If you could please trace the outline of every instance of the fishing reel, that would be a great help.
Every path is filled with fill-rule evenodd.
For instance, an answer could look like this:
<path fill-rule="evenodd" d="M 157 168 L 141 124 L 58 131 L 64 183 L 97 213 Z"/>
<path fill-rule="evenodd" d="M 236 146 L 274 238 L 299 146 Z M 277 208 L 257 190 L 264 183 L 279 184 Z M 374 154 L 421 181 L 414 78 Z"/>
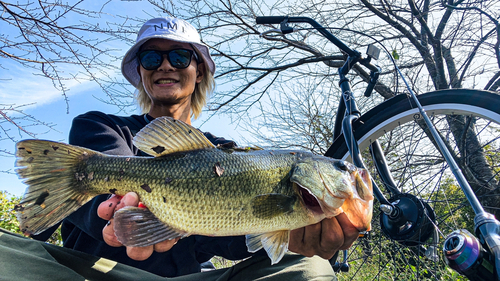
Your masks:
<path fill-rule="evenodd" d="M 493 257 L 489 252 L 484 249 L 478 239 L 465 229 L 456 230 L 449 234 L 444 242 L 443 249 L 445 260 L 449 267 L 462 274 L 471 280 L 486 281 L 496 280 L 495 267 Z"/>
<path fill-rule="evenodd" d="M 425 202 L 410 194 L 397 194 L 393 198 L 389 199 L 390 205 L 380 205 L 381 213 L 380 220 L 382 231 L 390 238 L 397 241 L 401 244 L 419 249 L 418 253 L 424 255 L 431 260 L 436 261 L 439 259 L 436 246 L 439 238 L 435 226 L 435 214 L 432 208 Z M 463 229 L 454 231 L 448 235 L 443 245 L 444 258 L 448 266 L 471 280 L 478 281 L 489 281 L 498 280 L 497 275 L 494 255 L 487 250 L 476 237 L 466 230 Z M 433 235 L 433 244 L 426 249 L 421 245 L 429 239 Z M 500 225 L 495 225 L 495 232 L 500 229 Z"/>

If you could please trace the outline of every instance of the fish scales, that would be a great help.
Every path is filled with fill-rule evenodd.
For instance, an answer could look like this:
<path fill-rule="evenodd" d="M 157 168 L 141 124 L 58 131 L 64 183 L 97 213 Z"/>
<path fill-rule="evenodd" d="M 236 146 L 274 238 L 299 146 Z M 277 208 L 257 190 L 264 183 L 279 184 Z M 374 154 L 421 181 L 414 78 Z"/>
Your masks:
<path fill-rule="evenodd" d="M 273 225 L 268 224 L 269 220 L 256 218 L 249 205 L 252 198 L 260 194 L 277 193 L 292 196 L 296 193 L 289 179 L 292 166 L 304 153 L 291 153 L 287 151 L 278 151 L 226 152 L 219 150 L 198 150 L 190 153 L 166 156 L 160 158 L 114 157 L 95 155 L 90 157 L 82 163 L 76 173 L 80 174 L 93 175 L 92 180 L 86 178 L 80 182 L 75 178 L 76 183 L 96 194 L 113 193 L 120 195 L 133 191 L 137 193 L 146 206 L 162 221 L 180 230 L 207 235 L 236 235 L 265 232 L 277 228 L 288 229 L 294 220 L 303 220 L 304 214 L 296 212 L 292 215 L 284 213 L 283 218 L 276 218 Z M 217 162 L 225 171 L 219 176 L 212 169 Z M 149 187 L 150 192 L 140 187 L 145 185 Z M 166 178 L 171 179 L 167 184 Z"/>
<path fill-rule="evenodd" d="M 114 230 L 118 240 L 124 245 L 138 247 L 152 245 L 161 241 L 194 234 L 214 236 L 246 235 L 246 241 L 249 252 L 254 252 L 264 248 L 274 264 L 278 262 L 287 250 L 290 230 L 316 223 L 327 217 L 334 217 L 343 211 L 359 231 L 370 230 L 373 196 L 370 177 L 365 170 L 355 168 L 352 164 L 302 151 L 243 149 L 228 149 L 216 148 L 196 129 L 180 121 L 165 117 L 155 119 L 138 133 L 134 139 L 134 146 L 155 157 L 111 156 L 84 148 L 61 143 L 39 140 L 26 140 L 16 143 L 16 172 L 28 187 L 20 203 L 15 206 L 21 230 L 26 233 L 38 234 L 66 217 L 97 195 L 111 193 L 122 195 L 135 191 L 148 209 L 129 206 L 116 211 L 114 215 Z"/>

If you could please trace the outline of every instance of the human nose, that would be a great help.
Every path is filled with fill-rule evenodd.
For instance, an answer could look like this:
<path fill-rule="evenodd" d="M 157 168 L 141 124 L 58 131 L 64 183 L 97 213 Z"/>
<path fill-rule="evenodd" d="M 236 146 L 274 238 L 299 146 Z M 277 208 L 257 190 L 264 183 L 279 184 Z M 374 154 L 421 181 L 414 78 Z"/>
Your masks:
<path fill-rule="evenodd" d="M 163 58 L 162 62 L 158 68 L 157 70 L 160 71 L 174 71 L 176 68 L 173 67 L 168 60 L 165 53 L 164 55 L 163 53 Z"/>

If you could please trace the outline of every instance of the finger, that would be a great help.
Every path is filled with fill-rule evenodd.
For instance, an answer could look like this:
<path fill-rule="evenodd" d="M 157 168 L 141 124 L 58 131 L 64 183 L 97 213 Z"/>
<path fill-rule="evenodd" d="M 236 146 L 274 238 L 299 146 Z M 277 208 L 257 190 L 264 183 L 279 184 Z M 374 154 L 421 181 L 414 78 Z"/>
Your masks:
<path fill-rule="evenodd" d="M 177 242 L 180 238 L 175 238 L 171 240 L 166 240 L 158 243 L 154 245 L 154 251 L 159 252 L 165 252 L 171 249 Z"/>
<path fill-rule="evenodd" d="M 338 221 L 336 217 L 328 218 L 321 221 L 322 228 L 321 229 L 321 237 L 320 246 L 324 253 L 330 253 L 335 254 L 340 248 L 344 243 L 344 231 Z"/>
<path fill-rule="evenodd" d="M 347 216 L 343 213 L 340 213 L 336 218 L 340 226 L 343 231 L 344 239 L 344 243 L 340 246 L 340 250 L 345 250 L 351 247 L 354 242 L 355 241 L 356 241 L 359 236 L 359 231 L 350 221 Z"/>
<path fill-rule="evenodd" d="M 116 211 L 126 206 L 138 206 L 139 202 L 139 198 L 137 194 L 134 192 L 130 192 L 126 194 L 125 194 L 121 200 L 118 204 L 115 211 Z"/>
<path fill-rule="evenodd" d="M 301 253 L 301 251 L 303 247 L 303 239 L 305 228 L 303 227 L 298 229 L 293 230 L 290 232 L 289 241 L 289 250 L 296 253 Z"/>
<path fill-rule="evenodd" d="M 110 198 L 105 201 L 104 201 L 98 206 L 97 213 L 99 217 L 105 220 L 108 220 L 112 218 L 116 207 L 120 201 L 122 197 L 120 196 L 112 195 Z"/>
<path fill-rule="evenodd" d="M 114 228 L 113 229 L 114 223 L 114 219 L 110 219 L 104 228 L 103 227 L 102 233 L 104 242 L 108 244 L 109 246 L 116 247 L 122 246 L 122 243 L 118 241 L 115 235 Z"/>
<path fill-rule="evenodd" d="M 151 246 L 141 247 L 126 247 L 126 251 L 128 256 L 132 259 L 134 260 L 141 261 L 145 260 L 151 256 L 154 250 L 154 246 L 152 244 Z"/>
<path fill-rule="evenodd" d="M 320 250 L 321 226 L 322 228 L 321 222 L 304 227 L 304 233 L 302 242 L 300 246 L 300 254 L 301 254 L 307 257 L 311 257 L 315 255 L 320 253 L 321 249 Z"/>
<path fill-rule="evenodd" d="M 313 224 L 305 227 L 304 235 L 304 239 L 303 239 L 305 247 L 310 248 L 318 249 L 320 245 L 322 229 L 322 222 L 318 222 L 320 223 Z"/>

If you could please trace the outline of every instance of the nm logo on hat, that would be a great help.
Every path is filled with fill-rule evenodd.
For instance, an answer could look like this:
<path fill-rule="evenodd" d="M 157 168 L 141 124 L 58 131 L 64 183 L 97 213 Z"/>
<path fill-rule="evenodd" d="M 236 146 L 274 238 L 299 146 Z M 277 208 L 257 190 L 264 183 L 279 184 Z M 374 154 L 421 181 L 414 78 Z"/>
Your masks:
<path fill-rule="evenodd" d="M 153 26 L 156 32 L 159 29 L 170 29 L 177 30 L 178 28 L 178 27 L 177 23 L 168 22 L 167 21 L 165 26 L 162 22 L 160 25 L 153 25 Z M 182 27 L 181 30 L 181 32 L 185 33 L 184 27 Z"/>

